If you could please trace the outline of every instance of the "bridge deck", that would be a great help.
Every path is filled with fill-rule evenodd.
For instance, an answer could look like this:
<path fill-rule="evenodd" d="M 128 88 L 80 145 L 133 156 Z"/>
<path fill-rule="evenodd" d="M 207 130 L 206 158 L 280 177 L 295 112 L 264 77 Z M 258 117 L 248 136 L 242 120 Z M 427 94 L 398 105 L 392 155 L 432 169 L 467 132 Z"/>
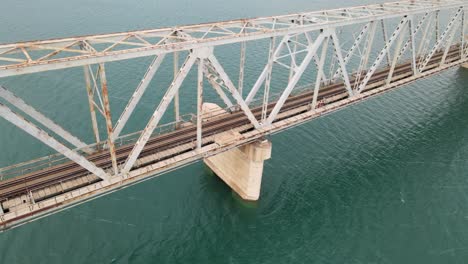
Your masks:
<path fill-rule="evenodd" d="M 0 182 L 0 202 L 5 212 L 30 204 L 31 199 L 34 203 L 101 181 L 101 179 L 91 174 L 85 169 L 73 162 L 65 163 Z M 191 151 L 195 149 L 196 131 L 196 126 L 192 124 L 171 132 L 153 137 L 144 148 L 134 169 L 160 162 Z M 245 132 L 253 128 L 248 119 L 241 111 L 238 111 L 217 116 L 203 122 L 204 146 L 214 143 L 214 135 L 230 130 Z M 289 97 L 285 106 L 281 111 L 282 115 L 274 122 L 300 115 L 309 110 L 309 106 L 312 100 L 313 92 L 309 90 Z M 343 83 L 336 83 L 320 88 L 319 99 L 322 103 L 321 108 L 339 101 L 347 100 L 348 96 Z M 385 68 L 375 73 L 369 83 L 367 90 L 375 90 L 385 86 L 385 82 L 389 69 Z M 412 77 L 411 62 L 401 64 L 396 67 L 392 82 L 397 82 Z M 103 151 L 88 156 L 89 160 L 102 168 L 107 169 L 112 166 L 108 152 Z M 118 163 L 125 161 L 134 144 L 120 146 L 116 151 Z M 459 46 L 455 45 L 451 49 L 447 58 L 447 63 L 459 60 L 460 56 Z M 438 66 L 443 53 L 441 50 L 431 60 L 425 71 L 430 71 Z M 261 106 L 252 109 L 253 114 L 258 118 L 263 110 Z M 274 106 L 275 102 L 271 102 L 269 109 Z M 355 79 L 350 81 L 354 85 Z"/>

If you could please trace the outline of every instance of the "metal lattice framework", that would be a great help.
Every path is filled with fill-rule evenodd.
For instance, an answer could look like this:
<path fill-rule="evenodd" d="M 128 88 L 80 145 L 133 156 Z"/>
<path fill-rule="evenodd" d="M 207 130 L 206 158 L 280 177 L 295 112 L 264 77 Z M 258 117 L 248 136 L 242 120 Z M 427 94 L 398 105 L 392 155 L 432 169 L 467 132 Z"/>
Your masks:
<path fill-rule="evenodd" d="M 384 82 L 381 88 L 398 86 L 402 79 L 399 66 L 406 61 L 412 66 L 403 78 L 408 82 L 465 62 L 468 52 L 465 43 L 465 16 L 468 0 L 408 0 L 397 2 L 294 14 L 178 27 L 7 44 L 0 45 L 0 78 L 77 67 L 83 70 L 94 136 L 95 145 L 88 145 L 39 112 L 2 86 L 0 90 L 0 98 L 26 115 L 19 114 L 5 104 L 0 103 L 0 116 L 12 123 L 103 180 L 105 185 L 130 177 L 141 154 L 170 105 L 174 101 L 176 123 L 181 120 L 179 105 L 179 89 L 193 67 L 197 67 L 196 140 L 196 151 L 191 155 L 198 158 L 220 152 L 215 147 L 203 153 L 203 124 L 204 80 L 207 80 L 228 111 L 241 111 L 254 131 L 269 133 L 276 131 L 278 118 L 293 90 L 297 88 L 302 78 L 314 70 L 311 88 L 312 98 L 308 104 L 310 113 L 314 113 L 326 108 L 318 95 L 325 85 L 342 84 L 344 97 L 349 102 L 365 98 L 368 90 L 375 86 L 376 80 Z M 173 58 L 174 78 L 152 114 L 128 155 L 122 162 L 118 160 L 115 143 L 154 77 L 172 52 Z M 154 57 L 117 122 L 113 125 L 110 107 L 105 65 L 110 62 L 150 56 Z M 252 87 L 247 87 L 244 78 L 250 74 L 245 68 L 248 44 L 257 41 L 269 42 L 268 59 Z M 240 45 L 239 79 L 234 82 L 221 61 L 215 54 L 217 49 L 234 44 Z M 112 166 L 103 169 L 88 159 L 86 155 L 103 149 L 108 152 Z M 275 68 L 287 72 L 288 77 L 276 100 L 270 99 L 274 84 Z M 345 27 L 358 27 L 348 48 L 344 43 L 342 32 Z M 102 141 L 99 131 L 97 114 L 103 115 L 108 136 Z M 254 100 L 261 101 L 261 116 L 253 112 Z M 386 69 L 385 76 L 376 78 L 382 69 Z M 186 55 L 184 63 L 179 65 L 179 58 Z M 44 129 L 54 132 L 57 137 L 47 134 Z M 441 13 L 448 17 L 443 22 L 440 18 Z M 381 41 L 377 40 L 380 35 L 379 26 L 382 30 Z M 351 65 L 358 69 L 350 71 Z"/>

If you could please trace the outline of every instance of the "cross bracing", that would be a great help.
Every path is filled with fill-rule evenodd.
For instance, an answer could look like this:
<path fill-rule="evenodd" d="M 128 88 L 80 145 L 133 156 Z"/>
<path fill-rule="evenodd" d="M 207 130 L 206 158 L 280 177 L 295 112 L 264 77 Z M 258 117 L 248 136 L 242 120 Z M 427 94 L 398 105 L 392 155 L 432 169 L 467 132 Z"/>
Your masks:
<path fill-rule="evenodd" d="M 465 1 L 461 0 L 409 0 L 371 5 L 301 13 L 287 15 L 236 20 L 222 22 L 157 29 L 57 39 L 8 44 L 0 45 L 0 77 L 86 65 L 140 57 L 170 53 L 175 51 L 188 50 L 208 46 L 215 46 L 273 37 L 334 27 L 335 28 L 348 25 L 398 17 L 404 15 L 412 15 L 427 12 L 434 12 L 441 9 L 455 8 L 464 5 Z"/>

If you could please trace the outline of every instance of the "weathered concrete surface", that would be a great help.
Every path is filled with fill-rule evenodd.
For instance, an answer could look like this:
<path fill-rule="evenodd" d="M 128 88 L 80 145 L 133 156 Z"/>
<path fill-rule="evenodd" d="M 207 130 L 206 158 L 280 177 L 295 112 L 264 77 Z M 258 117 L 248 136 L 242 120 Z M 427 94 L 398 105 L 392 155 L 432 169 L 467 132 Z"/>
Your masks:
<path fill-rule="evenodd" d="M 270 141 L 264 140 L 265 141 L 256 142 L 204 159 L 205 164 L 241 197 L 245 200 L 254 201 L 259 200 L 261 186 L 264 161 L 270 158 L 272 145 Z"/>
<path fill-rule="evenodd" d="M 264 160 L 271 158 L 271 142 L 264 140 L 265 141 L 256 142 L 204 159 L 205 164 L 229 186 L 244 200 L 255 201 L 259 199 L 262 177 Z M 232 131 L 227 131 L 215 136 L 215 142 L 220 145 L 227 145 L 232 144 L 244 137 L 240 133 Z M 215 118 L 218 116 L 226 113 L 226 111 L 214 103 L 206 103 L 202 104 L 204 121 Z"/>

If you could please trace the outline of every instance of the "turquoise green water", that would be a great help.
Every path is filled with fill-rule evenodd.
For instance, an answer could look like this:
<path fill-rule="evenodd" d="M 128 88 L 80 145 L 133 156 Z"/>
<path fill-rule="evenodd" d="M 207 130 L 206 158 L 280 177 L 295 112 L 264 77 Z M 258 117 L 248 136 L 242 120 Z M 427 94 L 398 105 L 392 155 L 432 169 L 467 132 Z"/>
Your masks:
<path fill-rule="evenodd" d="M 273 158 L 266 162 L 260 202 L 253 206 L 245 206 L 234 197 L 229 188 L 200 163 L 195 164 L 146 182 L 7 232 L 0 234 L 0 263 L 303 263 L 466 263 L 468 258 L 468 109 L 467 70 L 455 69 L 341 111 L 271 137 L 273 144 Z M 202 22 L 249 16 L 267 15 L 359 4 L 363 1 L 309 1 L 303 0 L 281 1 L 168 1 L 164 3 L 146 0 L 135 3 L 105 0 L 67 3 L 49 0 L 38 3 L 7 0 L 0 10 L 0 42 L 55 37 Z M 73 132 L 89 141 L 91 136 L 84 91 L 81 82 L 81 68 L 59 72 L 12 78 L 0 81 Z M 0 119 L 0 165 L 6 165 L 47 154 L 51 151 Z M 112 106 L 117 112 L 124 107 L 122 98 L 128 98 L 144 67 L 126 68 L 117 63 L 108 67 Z M 157 89 L 153 89 L 144 100 L 136 119 L 128 129 L 139 128 L 154 106 Z"/>

